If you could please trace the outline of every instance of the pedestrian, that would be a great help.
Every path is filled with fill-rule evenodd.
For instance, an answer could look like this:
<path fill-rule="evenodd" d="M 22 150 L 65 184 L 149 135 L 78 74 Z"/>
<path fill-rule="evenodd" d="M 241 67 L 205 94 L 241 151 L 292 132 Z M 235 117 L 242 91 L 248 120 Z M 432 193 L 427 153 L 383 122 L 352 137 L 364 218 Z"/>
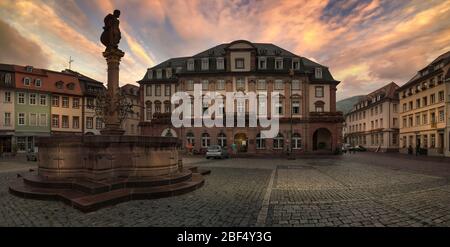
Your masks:
<path fill-rule="evenodd" d="M 233 142 L 231 146 L 233 154 L 236 154 L 237 152 L 237 145 L 234 143 Z"/>

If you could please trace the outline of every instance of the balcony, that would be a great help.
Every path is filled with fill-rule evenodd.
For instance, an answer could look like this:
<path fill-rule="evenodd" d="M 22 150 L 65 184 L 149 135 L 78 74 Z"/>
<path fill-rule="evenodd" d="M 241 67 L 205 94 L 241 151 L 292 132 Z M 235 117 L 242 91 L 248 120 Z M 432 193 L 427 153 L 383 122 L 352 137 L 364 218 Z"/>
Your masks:
<path fill-rule="evenodd" d="M 431 125 L 430 123 L 431 128 L 434 128 L 432 129 L 437 128 L 437 122 L 431 122 Z"/>

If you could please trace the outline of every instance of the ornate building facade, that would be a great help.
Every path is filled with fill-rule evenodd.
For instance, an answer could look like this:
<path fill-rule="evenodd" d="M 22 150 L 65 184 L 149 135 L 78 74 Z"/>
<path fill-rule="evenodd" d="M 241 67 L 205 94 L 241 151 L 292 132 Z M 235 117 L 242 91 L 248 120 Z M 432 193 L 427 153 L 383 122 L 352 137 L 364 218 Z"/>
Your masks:
<path fill-rule="evenodd" d="M 336 87 L 340 82 L 334 80 L 328 68 L 304 57 L 299 56 L 272 44 L 254 43 L 242 40 L 219 45 L 191 57 L 172 58 L 147 70 L 143 79 L 139 81 L 142 105 L 141 120 L 141 134 L 153 136 L 178 136 L 183 142 L 184 147 L 190 142 L 196 151 L 203 151 L 210 145 L 217 144 L 228 147 L 234 143 L 239 151 L 255 154 L 284 153 L 291 151 L 295 153 L 333 153 L 340 149 L 342 138 L 341 134 L 343 118 L 341 113 L 336 111 Z M 175 106 L 171 103 L 171 97 L 174 92 L 182 91 L 193 95 L 194 84 L 201 84 L 203 91 L 213 91 L 223 95 L 229 92 L 252 92 L 258 95 L 258 109 L 270 115 L 273 110 L 279 113 L 279 132 L 276 137 L 266 139 L 261 137 L 261 127 L 186 127 L 174 128 L 170 120 L 171 113 Z M 262 97 L 273 92 L 279 92 L 280 100 L 272 110 L 270 98 Z M 235 105 L 235 112 L 245 112 L 247 117 L 250 112 L 248 103 Z M 208 105 L 201 105 L 203 111 L 207 111 Z"/>

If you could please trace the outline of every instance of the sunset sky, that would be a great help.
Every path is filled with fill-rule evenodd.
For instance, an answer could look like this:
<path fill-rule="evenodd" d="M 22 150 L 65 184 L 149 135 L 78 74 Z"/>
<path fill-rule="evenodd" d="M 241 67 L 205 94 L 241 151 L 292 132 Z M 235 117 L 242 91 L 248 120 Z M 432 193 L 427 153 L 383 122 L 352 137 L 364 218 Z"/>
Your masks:
<path fill-rule="evenodd" d="M 122 39 L 119 47 L 126 52 L 121 64 L 121 84 L 134 83 L 143 77 L 146 69 L 171 57 L 190 56 L 221 43 L 244 39 L 254 42 L 274 43 L 301 56 L 309 58 L 329 67 L 335 79 L 342 81 L 338 88 L 338 100 L 354 95 L 365 94 L 391 81 L 401 85 L 410 79 L 420 69 L 439 55 L 450 50 L 450 0 L 411 0 L 379 1 L 375 0 L 323 1 L 314 0 L 268 1 L 239 0 L 230 1 L 206 0 L 202 1 L 140 0 L 35 0 L 31 1 L 11 0 L 0 0 L 0 63 L 9 63 L 61 70 L 67 68 L 70 55 L 75 60 L 72 69 L 102 81 L 106 81 L 106 65 L 101 53 L 104 49 L 99 40 L 102 29 L 104 16 L 116 8 L 121 10 L 121 21 Z"/>

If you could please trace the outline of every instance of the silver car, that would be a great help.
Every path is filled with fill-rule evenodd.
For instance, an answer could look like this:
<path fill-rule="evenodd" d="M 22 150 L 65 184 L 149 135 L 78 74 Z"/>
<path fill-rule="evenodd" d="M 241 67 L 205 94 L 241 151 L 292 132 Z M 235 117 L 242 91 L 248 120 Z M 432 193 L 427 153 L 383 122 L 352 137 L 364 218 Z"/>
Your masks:
<path fill-rule="evenodd" d="M 225 158 L 229 158 L 229 156 L 226 148 L 224 148 L 219 145 L 212 145 L 207 148 L 206 157 L 207 159 L 212 158 L 221 158 L 221 159 Z"/>

